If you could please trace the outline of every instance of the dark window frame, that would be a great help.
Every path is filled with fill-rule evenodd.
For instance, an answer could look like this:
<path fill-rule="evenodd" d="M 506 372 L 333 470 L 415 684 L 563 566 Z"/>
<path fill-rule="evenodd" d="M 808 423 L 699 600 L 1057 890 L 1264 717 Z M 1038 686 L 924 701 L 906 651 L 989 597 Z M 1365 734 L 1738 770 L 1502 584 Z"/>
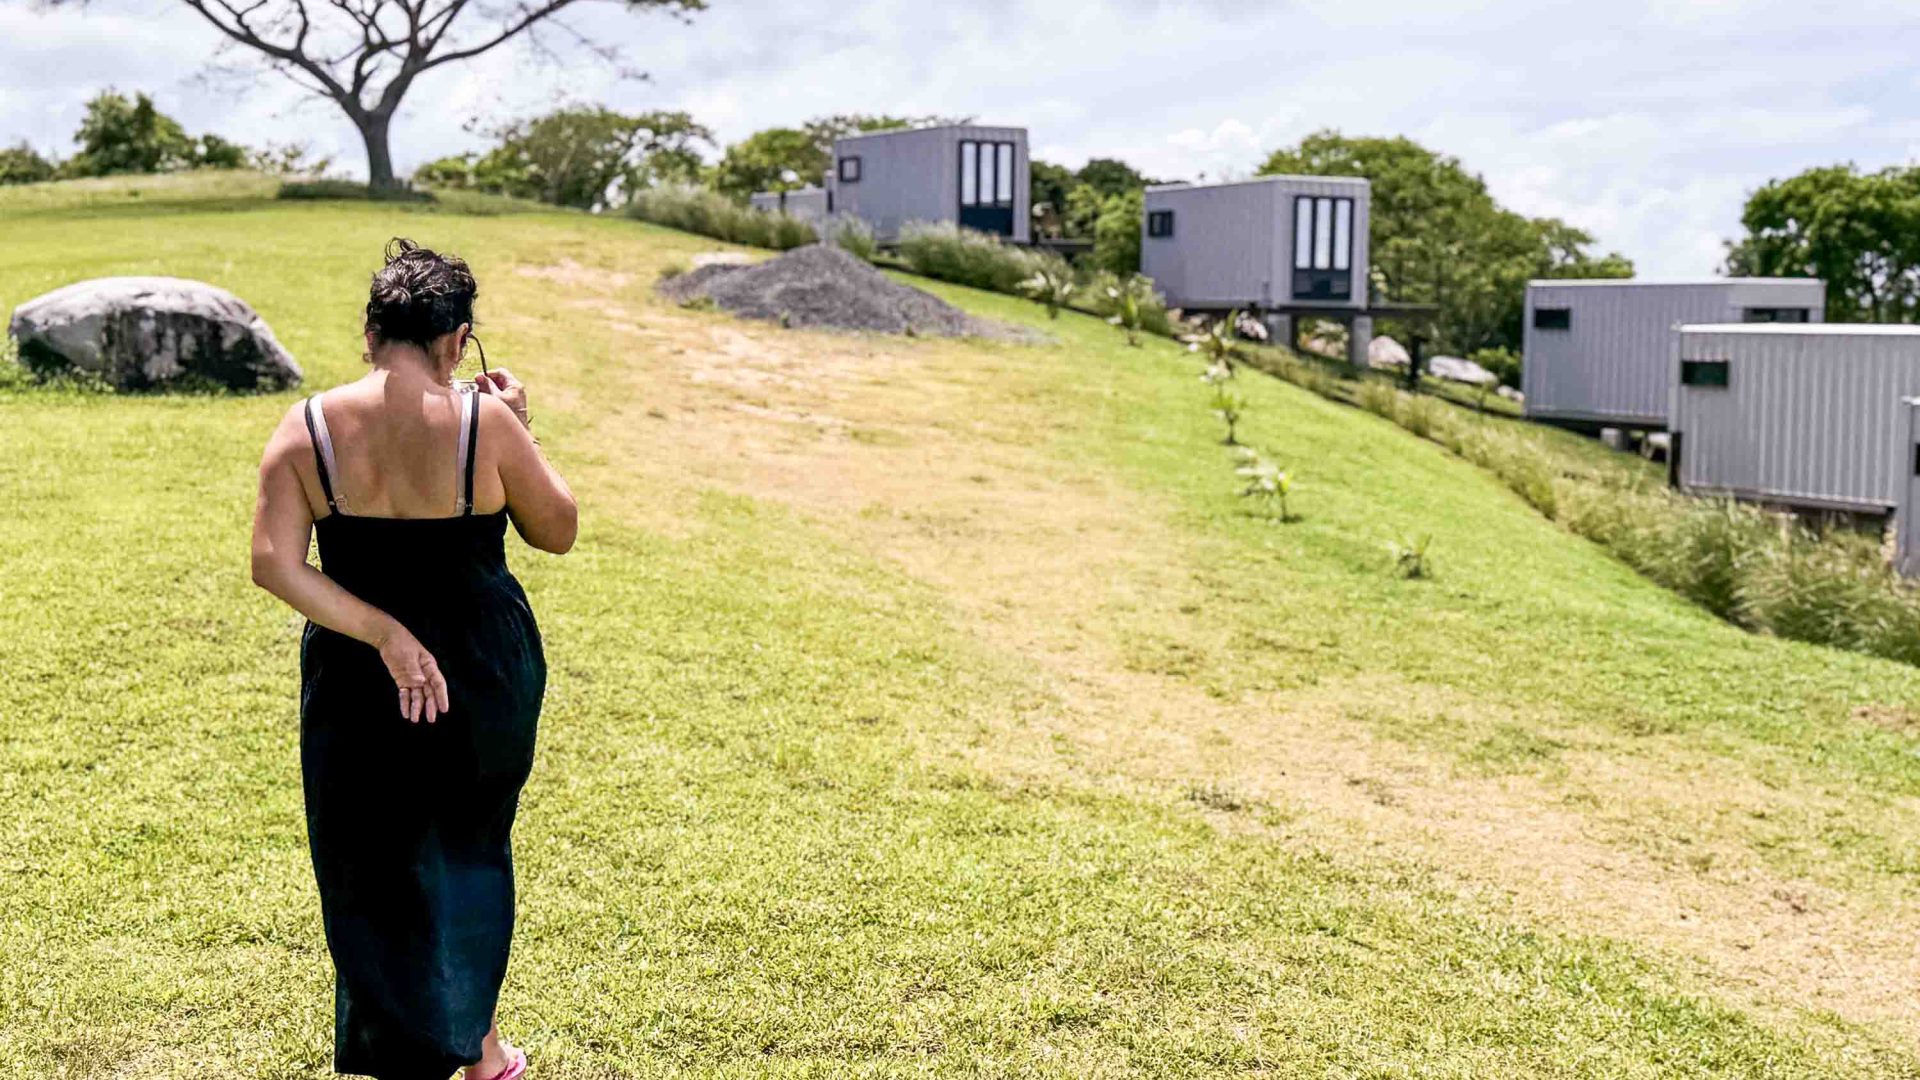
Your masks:
<path fill-rule="evenodd" d="M 1742 321 L 1748 323 L 1767 324 L 1771 323 L 1802 324 L 1811 323 L 1811 308 L 1797 307 L 1762 306 L 1742 308 Z"/>
<path fill-rule="evenodd" d="M 1014 206 L 1018 175 L 1017 144 L 1010 140 L 961 139 L 959 143 L 957 174 L 959 181 L 960 207 L 1010 209 Z M 974 186 L 972 199 L 968 199 L 966 182 L 967 150 L 973 147 L 974 167 Z M 1000 191 L 1000 158 L 1006 157 L 1006 191 Z"/>
<path fill-rule="evenodd" d="M 858 155 L 849 155 L 838 159 L 837 166 L 837 176 L 840 183 L 860 183 L 862 172 L 862 158 Z"/>
<path fill-rule="evenodd" d="M 1699 358 L 1681 360 L 1680 379 L 1682 385 L 1698 388 L 1713 389 L 1727 389 L 1730 384 L 1730 361 L 1726 359 Z"/>
<path fill-rule="evenodd" d="M 1151 210 L 1147 212 L 1147 235 L 1151 238 L 1170 238 L 1174 235 L 1175 223 L 1175 211 L 1168 209 L 1162 210 Z"/>
<path fill-rule="evenodd" d="M 1337 196 L 1300 194 L 1295 196 L 1294 211 L 1294 269 L 1345 272 L 1351 273 L 1354 247 L 1354 198 L 1347 196 Z M 1319 206 L 1326 203 L 1325 233 L 1326 251 L 1325 265 L 1319 265 L 1322 234 Z M 1342 249 L 1335 243 L 1342 219 L 1347 224 L 1347 242 Z M 1303 225 L 1308 243 L 1303 261 L 1301 246 Z"/>
<path fill-rule="evenodd" d="M 1536 307 L 1533 312 L 1532 328 L 1538 330 L 1567 331 L 1571 329 L 1571 316 L 1572 312 L 1570 307 Z"/>

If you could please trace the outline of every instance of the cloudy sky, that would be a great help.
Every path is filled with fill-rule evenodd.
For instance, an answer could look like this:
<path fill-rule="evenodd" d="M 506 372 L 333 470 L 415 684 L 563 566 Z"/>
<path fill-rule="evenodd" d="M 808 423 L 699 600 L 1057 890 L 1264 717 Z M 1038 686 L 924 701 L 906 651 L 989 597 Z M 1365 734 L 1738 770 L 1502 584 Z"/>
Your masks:
<path fill-rule="evenodd" d="M 425 78 L 404 105 L 393 146 L 400 168 L 482 143 L 468 128 L 539 110 L 561 100 L 610 102 L 620 108 L 687 108 L 726 139 L 832 112 L 963 115 L 1029 127 L 1035 155 L 1074 166 L 1091 156 L 1119 156 L 1162 179 L 1247 175 L 1270 150 L 1323 127 L 1355 134 L 1403 134 L 1464 160 L 1512 208 L 1576 222 L 1654 277 L 1711 273 L 1752 187 L 1812 165 L 1849 161 L 1871 168 L 1920 156 L 1920 120 L 1910 107 L 1920 89 L 1920 3 L 1867 0 L 1824 6 L 1793 0 L 1617 0 L 1559 3 L 1536 0 L 971 0 L 963 5 L 915 0 L 712 0 L 690 23 L 591 2 L 572 21 L 578 31 L 620 47 L 624 65 L 647 72 L 643 83 L 574 49 L 554 63 L 523 48 L 500 51 Z M 282 81 L 206 76 L 218 37 L 176 0 L 106 0 L 49 9 L 31 0 L 0 0 L 0 139 L 67 154 L 84 98 L 105 87 L 146 90 L 190 128 L 252 143 L 306 141 L 351 171 L 364 168 L 356 134 L 325 102 L 308 102 Z"/>

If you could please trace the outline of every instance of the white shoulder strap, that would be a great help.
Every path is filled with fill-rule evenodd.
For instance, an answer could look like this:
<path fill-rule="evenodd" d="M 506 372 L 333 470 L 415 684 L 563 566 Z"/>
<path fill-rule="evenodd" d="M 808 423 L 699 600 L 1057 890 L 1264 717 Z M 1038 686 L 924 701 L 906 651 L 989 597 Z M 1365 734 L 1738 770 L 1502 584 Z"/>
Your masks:
<path fill-rule="evenodd" d="M 322 395 L 316 394 L 307 399 L 306 410 L 310 436 L 319 457 L 320 475 L 330 509 L 336 509 L 337 494 L 332 488 L 339 475 L 333 443 L 328 429 L 322 404 Z"/>
<path fill-rule="evenodd" d="M 472 514 L 473 468 L 477 441 L 478 393 L 468 388 L 460 394 L 460 417 L 456 449 L 456 516 Z"/>

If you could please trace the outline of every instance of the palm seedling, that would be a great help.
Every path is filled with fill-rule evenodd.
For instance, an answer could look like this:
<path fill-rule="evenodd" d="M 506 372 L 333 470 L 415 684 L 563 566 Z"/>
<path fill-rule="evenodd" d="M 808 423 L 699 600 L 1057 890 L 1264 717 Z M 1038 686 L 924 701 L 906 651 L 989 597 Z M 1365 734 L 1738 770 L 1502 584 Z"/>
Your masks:
<path fill-rule="evenodd" d="M 1242 463 L 1235 472 L 1247 481 L 1241 492 L 1243 497 L 1253 499 L 1271 514 L 1274 509 L 1278 509 L 1278 520 L 1285 522 L 1293 521 L 1288 502 L 1293 482 L 1290 473 L 1250 448 L 1242 448 Z"/>
<path fill-rule="evenodd" d="M 1039 265 L 1032 275 L 1020 283 L 1019 288 L 1022 294 L 1044 306 L 1050 319 L 1057 319 L 1061 309 L 1070 303 L 1078 286 L 1072 271 L 1066 264 L 1049 262 Z"/>

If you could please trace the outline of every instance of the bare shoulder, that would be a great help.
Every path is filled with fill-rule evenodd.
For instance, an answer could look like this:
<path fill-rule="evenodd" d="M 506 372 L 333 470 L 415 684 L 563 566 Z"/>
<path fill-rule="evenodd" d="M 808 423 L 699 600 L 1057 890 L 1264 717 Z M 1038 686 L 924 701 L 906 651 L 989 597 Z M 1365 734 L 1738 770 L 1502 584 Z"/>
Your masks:
<path fill-rule="evenodd" d="M 290 461 L 292 455 L 302 451 L 310 444 L 305 412 L 307 400 L 303 398 L 291 405 L 284 414 L 268 440 L 263 457 L 263 465 L 272 465 Z"/>
<path fill-rule="evenodd" d="M 497 397 L 489 394 L 479 394 L 479 418 L 482 438 L 492 435 L 507 437 L 517 442 L 524 438 L 525 429 L 511 409 Z"/>

